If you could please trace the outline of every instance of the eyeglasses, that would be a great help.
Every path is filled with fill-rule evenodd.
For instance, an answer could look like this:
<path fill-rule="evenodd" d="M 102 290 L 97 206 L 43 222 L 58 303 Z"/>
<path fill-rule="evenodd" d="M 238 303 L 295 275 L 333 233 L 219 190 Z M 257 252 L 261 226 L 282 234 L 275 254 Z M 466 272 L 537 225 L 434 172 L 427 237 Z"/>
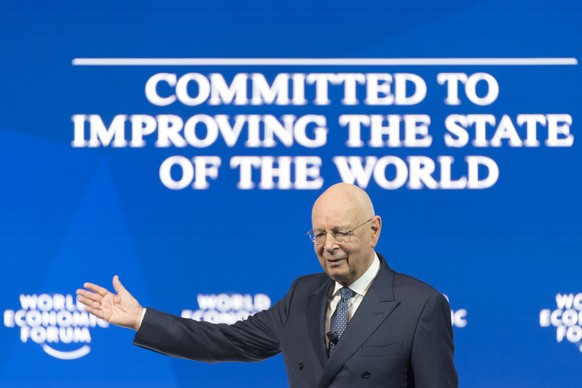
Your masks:
<path fill-rule="evenodd" d="M 337 243 L 346 243 L 350 241 L 354 231 L 358 228 L 373 220 L 373 217 L 359 225 L 348 230 L 336 230 L 329 233 L 333 236 Z M 327 232 L 322 230 L 314 230 L 312 229 L 307 232 L 307 235 L 312 242 L 316 245 L 323 245 L 326 241 Z"/>

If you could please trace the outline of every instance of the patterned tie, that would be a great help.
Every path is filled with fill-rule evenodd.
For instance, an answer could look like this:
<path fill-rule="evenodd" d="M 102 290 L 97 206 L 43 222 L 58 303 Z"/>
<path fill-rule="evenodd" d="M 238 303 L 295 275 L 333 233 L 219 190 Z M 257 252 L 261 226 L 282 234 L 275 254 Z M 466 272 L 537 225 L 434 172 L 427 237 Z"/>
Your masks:
<path fill-rule="evenodd" d="M 340 288 L 341 299 L 337 306 L 335 311 L 331 318 L 330 323 L 330 332 L 334 333 L 335 342 L 340 339 L 347 326 L 348 322 L 348 300 L 355 295 L 354 291 L 347 287 Z M 330 340 L 329 349 L 330 357 L 334 350 L 335 344 Z"/>

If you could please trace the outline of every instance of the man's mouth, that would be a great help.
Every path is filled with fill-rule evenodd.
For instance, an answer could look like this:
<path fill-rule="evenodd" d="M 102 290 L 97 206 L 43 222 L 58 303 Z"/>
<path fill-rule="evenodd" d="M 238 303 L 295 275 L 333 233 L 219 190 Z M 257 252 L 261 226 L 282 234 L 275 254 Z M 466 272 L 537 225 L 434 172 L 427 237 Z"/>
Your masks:
<path fill-rule="evenodd" d="M 330 267 L 336 267 L 342 265 L 343 263 L 346 259 L 344 258 L 326 258 L 327 265 Z"/>

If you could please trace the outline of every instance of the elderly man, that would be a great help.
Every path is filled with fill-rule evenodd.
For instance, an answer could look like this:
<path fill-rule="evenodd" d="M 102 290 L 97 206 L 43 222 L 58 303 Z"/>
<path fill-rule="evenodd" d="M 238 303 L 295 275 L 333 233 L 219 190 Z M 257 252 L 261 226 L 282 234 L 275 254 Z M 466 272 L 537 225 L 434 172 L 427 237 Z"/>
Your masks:
<path fill-rule="evenodd" d="M 382 225 L 381 218 L 375 214 L 371 200 L 363 190 L 353 185 L 341 183 L 328 188 L 315 202 L 312 212 L 312 229 L 309 234 L 325 274 L 307 275 L 296 280 L 284 298 L 271 308 L 232 325 L 214 324 L 175 317 L 150 308 L 144 309 L 115 276 L 113 280 L 116 295 L 101 287 L 90 283 L 83 285 L 89 290 L 78 290 L 79 299 L 89 312 L 114 324 L 137 330 L 134 344 L 169 355 L 208 362 L 229 361 L 257 361 L 283 352 L 290 387 L 457 387 L 457 376 L 453 361 L 453 342 L 449 306 L 444 296 L 428 285 L 408 276 L 394 272 L 374 249 L 379 239 Z"/>

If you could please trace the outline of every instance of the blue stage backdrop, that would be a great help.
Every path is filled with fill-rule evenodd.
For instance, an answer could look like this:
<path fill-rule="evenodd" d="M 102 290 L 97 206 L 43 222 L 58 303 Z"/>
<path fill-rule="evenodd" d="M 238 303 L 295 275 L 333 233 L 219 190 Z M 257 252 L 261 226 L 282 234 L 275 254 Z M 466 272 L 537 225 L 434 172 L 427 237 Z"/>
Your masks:
<path fill-rule="evenodd" d="M 311 227 L 311 204 L 326 187 L 343 180 L 367 189 L 384 223 L 379 249 L 392 268 L 430 283 L 449 297 L 453 318 L 457 367 L 462 387 L 579 387 L 582 364 L 582 156 L 579 143 L 582 102 L 582 6 L 578 0 L 368 1 L 117 1 L 83 2 L 7 1 L 0 4 L 0 258 L 0 386 L 98 387 L 105 386 L 285 387 L 287 380 L 281 356 L 253 364 L 228 363 L 212 365 L 169 358 L 132 346 L 133 332 L 91 318 L 76 302 L 74 291 L 87 280 L 110 287 L 115 273 L 142 304 L 193 319 L 230 323 L 273 305 L 299 275 L 322 271 L 305 232 Z"/>

